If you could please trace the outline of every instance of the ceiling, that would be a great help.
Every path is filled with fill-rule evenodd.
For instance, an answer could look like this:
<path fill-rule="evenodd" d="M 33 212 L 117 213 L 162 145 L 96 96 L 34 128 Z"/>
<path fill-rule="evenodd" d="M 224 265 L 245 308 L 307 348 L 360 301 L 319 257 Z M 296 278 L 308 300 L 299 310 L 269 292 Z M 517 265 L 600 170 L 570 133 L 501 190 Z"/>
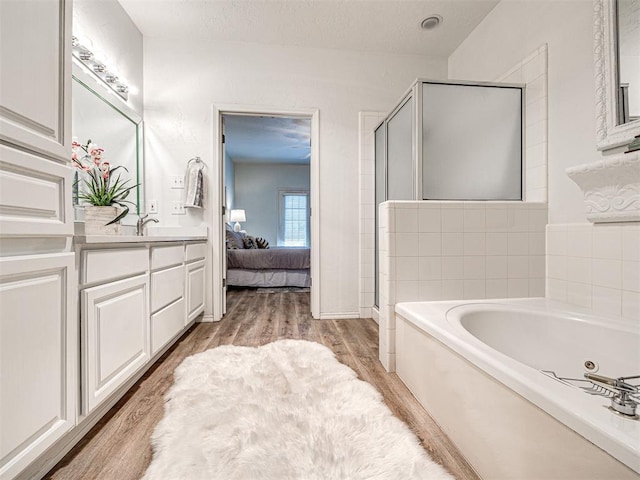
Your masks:
<path fill-rule="evenodd" d="M 193 39 L 202 42 L 232 41 L 305 47 L 448 57 L 493 8 L 499 0 L 243 0 L 118 0 L 145 37 Z M 427 31 L 420 28 L 420 21 L 433 13 L 443 17 L 443 22 L 437 28 Z"/>
<path fill-rule="evenodd" d="M 271 163 L 308 165 L 310 161 L 310 142 L 311 124 L 309 118 L 298 118 L 263 116 L 233 115 L 224 115 L 225 147 L 226 152 L 235 163 Z"/>

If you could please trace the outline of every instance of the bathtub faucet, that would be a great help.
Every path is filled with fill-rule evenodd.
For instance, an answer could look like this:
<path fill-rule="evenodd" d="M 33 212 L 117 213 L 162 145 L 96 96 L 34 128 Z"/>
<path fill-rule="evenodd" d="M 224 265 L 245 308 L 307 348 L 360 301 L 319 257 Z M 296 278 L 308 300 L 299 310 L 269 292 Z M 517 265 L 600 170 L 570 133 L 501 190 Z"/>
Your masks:
<path fill-rule="evenodd" d="M 611 389 L 617 391 L 611 399 L 611 404 L 610 409 L 625 416 L 636 418 L 636 408 L 638 404 L 630 395 L 638 394 L 640 390 L 637 386 L 632 385 L 626 382 L 626 380 L 636 379 L 640 378 L 640 375 L 625 377 L 612 378 L 600 375 L 585 372 L 584 376 L 591 381 L 597 383 L 605 385 Z"/>

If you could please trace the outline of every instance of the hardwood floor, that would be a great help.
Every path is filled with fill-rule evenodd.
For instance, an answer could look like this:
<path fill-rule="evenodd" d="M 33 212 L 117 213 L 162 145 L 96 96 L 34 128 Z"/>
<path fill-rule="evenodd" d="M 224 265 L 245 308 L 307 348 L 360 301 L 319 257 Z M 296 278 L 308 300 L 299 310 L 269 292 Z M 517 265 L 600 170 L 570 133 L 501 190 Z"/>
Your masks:
<path fill-rule="evenodd" d="M 304 339 L 321 343 L 333 350 L 339 360 L 353 369 L 361 379 L 373 384 L 381 393 L 392 412 L 410 426 L 434 460 L 443 465 L 460 480 L 475 480 L 479 478 L 396 375 L 385 372 L 378 360 L 378 327 L 372 319 L 342 320 L 313 320 L 310 315 L 309 293 L 259 293 L 255 290 L 229 290 L 227 304 L 227 313 L 221 322 L 196 324 L 165 354 L 91 431 L 45 478 L 58 480 L 77 479 L 133 480 L 141 478 L 152 457 L 150 437 L 156 424 L 163 416 L 163 396 L 172 384 L 174 370 L 185 357 L 221 345 L 230 344 L 248 346 L 258 346 L 283 338 Z"/>

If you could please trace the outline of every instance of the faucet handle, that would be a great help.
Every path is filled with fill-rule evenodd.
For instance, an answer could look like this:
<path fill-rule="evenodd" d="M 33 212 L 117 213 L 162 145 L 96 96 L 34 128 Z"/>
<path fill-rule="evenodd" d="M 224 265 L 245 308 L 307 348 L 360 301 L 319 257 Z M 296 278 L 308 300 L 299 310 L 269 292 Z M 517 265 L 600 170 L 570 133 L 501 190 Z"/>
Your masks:
<path fill-rule="evenodd" d="M 149 215 L 149 213 L 145 213 L 147 214 L 138 215 L 139 219 L 139 220 L 143 220 L 147 218 Z"/>

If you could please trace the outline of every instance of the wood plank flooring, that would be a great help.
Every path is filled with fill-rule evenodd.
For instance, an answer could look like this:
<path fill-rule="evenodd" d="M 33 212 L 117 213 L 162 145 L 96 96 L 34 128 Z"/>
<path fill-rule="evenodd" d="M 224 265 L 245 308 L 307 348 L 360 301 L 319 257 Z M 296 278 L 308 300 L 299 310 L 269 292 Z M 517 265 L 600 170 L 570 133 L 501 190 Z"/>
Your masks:
<path fill-rule="evenodd" d="M 217 346 L 229 344 L 248 346 L 258 346 L 283 338 L 302 339 L 321 343 L 333 350 L 339 360 L 353 369 L 361 379 L 373 384 L 381 393 L 392 412 L 410 426 L 434 460 L 443 465 L 460 480 L 478 480 L 477 476 L 448 439 L 395 374 L 387 374 L 378 360 L 378 327 L 372 319 L 326 320 L 313 320 L 310 314 L 309 293 L 288 292 L 276 293 L 260 293 L 254 289 L 228 291 L 227 313 L 221 322 L 196 324 L 159 360 L 89 433 L 45 478 L 59 480 L 76 479 L 132 480 L 141 478 L 150 462 L 152 455 L 150 437 L 155 426 L 163 415 L 164 395 L 172 384 L 174 370 L 185 357 Z"/>

